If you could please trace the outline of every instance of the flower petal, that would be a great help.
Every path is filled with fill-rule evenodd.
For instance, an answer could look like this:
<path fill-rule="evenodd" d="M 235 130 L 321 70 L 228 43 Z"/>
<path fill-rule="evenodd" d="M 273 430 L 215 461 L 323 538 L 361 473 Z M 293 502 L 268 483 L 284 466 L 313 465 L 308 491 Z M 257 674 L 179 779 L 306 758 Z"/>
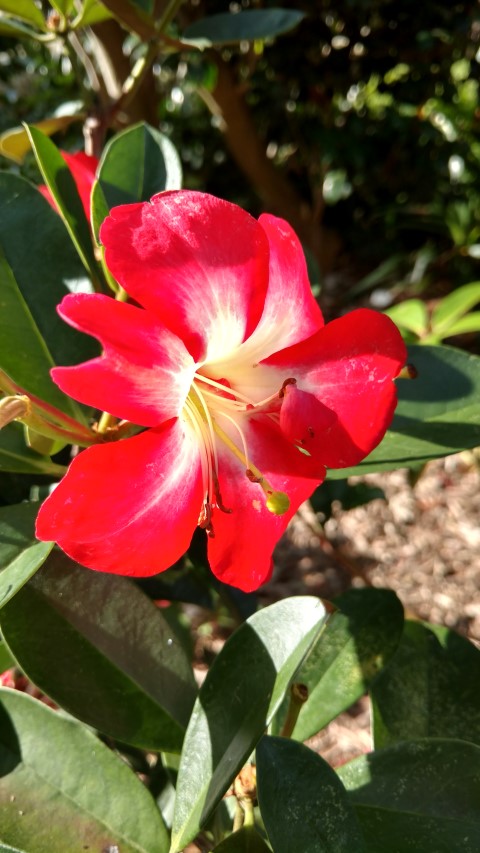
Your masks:
<path fill-rule="evenodd" d="M 321 402 L 311 393 L 299 390 L 296 383 L 287 384 L 283 390 L 283 400 L 280 412 L 280 425 L 283 433 L 294 443 L 301 446 L 309 452 L 315 452 L 316 443 L 315 438 L 317 433 L 321 433 L 323 438 L 337 420 L 335 413 Z"/>
<path fill-rule="evenodd" d="M 269 242 L 269 281 L 263 312 L 258 325 L 247 340 L 228 357 L 206 365 L 205 373 L 212 378 L 226 374 L 244 394 L 256 398 L 255 389 L 259 378 L 258 363 L 274 353 L 308 338 L 323 327 L 324 323 L 321 311 L 311 291 L 303 249 L 296 235 L 287 222 L 268 214 L 263 214 L 258 220 Z M 263 376 L 263 380 L 268 380 L 268 376 Z"/>
<path fill-rule="evenodd" d="M 83 403 L 108 412 L 115 416 L 145 426 L 155 426 L 179 414 L 193 379 L 195 365 L 181 340 L 164 327 L 148 312 L 135 306 L 117 302 L 113 298 L 97 294 L 74 294 L 66 296 L 57 310 L 72 327 L 95 336 L 104 346 L 104 354 L 100 357 L 74 367 L 60 367 L 52 369 L 52 377 L 63 391 Z"/>
<path fill-rule="evenodd" d="M 100 237 L 104 245 L 107 266 L 116 279 L 133 298 L 156 315 L 162 322 L 183 340 L 196 361 L 216 359 L 231 352 L 254 330 L 262 313 L 268 280 L 268 244 L 263 230 L 255 219 L 235 205 L 202 193 L 186 191 L 160 193 L 147 203 L 120 206 L 113 209 L 101 228 Z"/>
<path fill-rule="evenodd" d="M 308 448 L 326 467 L 339 468 L 357 464 L 381 441 L 392 419 L 397 399 L 395 387 L 392 380 L 397 376 L 406 359 L 406 348 L 396 326 L 388 317 L 368 309 L 359 309 L 329 323 L 307 341 L 275 355 L 265 362 L 271 367 L 277 366 L 280 378 L 286 374 L 295 378 L 299 389 L 314 395 L 321 404 L 331 410 L 337 417 L 336 422 L 326 428 L 322 415 L 316 423 L 312 423 L 313 407 L 303 407 L 304 397 L 291 398 L 290 404 L 298 403 L 299 408 L 295 416 L 291 412 L 289 417 L 312 428 L 315 434 L 314 441 Z"/>
<path fill-rule="evenodd" d="M 202 500 L 202 487 L 200 461 L 196 440 L 179 419 L 159 429 L 150 430 L 124 441 L 94 446 L 80 453 L 72 463 L 66 475 L 40 509 L 37 519 L 37 537 L 44 541 L 55 541 L 73 559 L 92 569 L 123 575 L 148 576 L 165 570 L 181 557 L 188 547 L 197 522 Z"/>
<path fill-rule="evenodd" d="M 96 175 L 96 171 L 99 161 L 96 157 L 88 155 L 81 151 L 72 154 L 64 151 L 61 153 L 71 172 L 78 190 L 84 209 L 87 220 L 90 222 L 90 205 L 92 188 Z"/>
<path fill-rule="evenodd" d="M 247 592 L 255 590 L 269 579 L 272 569 L 272 553 L 275 545 L 301 503 L 307 499 L 324 478 L 326 470 L 314 460 L 304 455 L 285 439 L 278 428 L 264 416 L 243 424 L 249 451 L 255 464 L 275 489 L 287 493 L 291 505 L 284 515 L 274 515 L 266 507 L 265 496 L 260 486 L 247 478 L 245 469 L 232 453 L 219 446 L 219 484 L 223 504 L 231 513 L 215 510 L 213 518 L 214 537 L 209 539 L 208 548 L 209 560 L 212 571 L 220 580 Z"/>
<path fill-rule="evenodd" d="M 63 151 L 59 152 L 67 164 L 74 180 L 84 209 L 86 217 L 90 223 L 90 205 L 91 193 L 96 174 L 96 169 L 99 162 L 97 158 L 86 154 L 80 151 L 73 154 Z M 37 188 L 54 210 L 58 213 L 58 209 L 49 189 L 46 185 L 41 185 Z"/>

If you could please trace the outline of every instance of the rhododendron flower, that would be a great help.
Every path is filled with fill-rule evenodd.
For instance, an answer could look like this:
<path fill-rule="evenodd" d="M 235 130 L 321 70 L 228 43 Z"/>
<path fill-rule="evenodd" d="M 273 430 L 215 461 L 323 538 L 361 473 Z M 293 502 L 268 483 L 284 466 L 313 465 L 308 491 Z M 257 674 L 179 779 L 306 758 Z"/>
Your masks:
<path fill-rule="evenodd" d="M 96 157 L 88 155 L 81 151 L 72 154 L 64 151 L 59 151 L 67 164 L 74 180 L 84 209 L 87 220 L 90 221 L 90 202 L 92 187 L 95 180 L 96 171 L 99 161 Z M 55 202 L 48 187 L 44 185 L 39 185 L 39 190 L 56 212 L 57 207 Z"/>
<path fill-rule="evenodd" d="M 146 428 L 131 438 L 92 446 L 75 457 L 66 475 L 41 508 L 36 528 L 40 540 L 55 540 L 66 553 L 85 566 L 107 572 L 145 577 L 168 568 L 187 550 L 196 525 L 207 530 L 209 563 L 217 578 L 248 591 L 256 588 L 270 576 L 272 551 L 292 515 L 325 477 L 325 468 L 355 465 L 379 443 L 392 417 L 397 398 L 393 380 L 405 362 L 405 347 L 395 326 L 386 316 L 362 308 L 326 325 L 310 290 L 302 248 L 288 223 L 266 214 L 257 221 L 235 205 L 198 192 L 181 191 L 158 194 L 150 202 L 115 207 L 100 229 L 107 267 L 136 304 L 126 304 L 102 295 L 79 294 L 66 296 L 58 311 L 74 327 L 96 337 L 103 346 L 103 356 L 74 367 L 56 367 L 51 373 L 62 390 L 81 402 Z"/>

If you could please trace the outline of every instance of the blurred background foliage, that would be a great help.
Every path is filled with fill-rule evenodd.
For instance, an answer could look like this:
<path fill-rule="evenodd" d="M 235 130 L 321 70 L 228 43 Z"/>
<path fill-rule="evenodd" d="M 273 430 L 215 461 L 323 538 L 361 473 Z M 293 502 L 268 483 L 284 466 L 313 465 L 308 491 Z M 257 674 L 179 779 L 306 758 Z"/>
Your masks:
<path fill-rule="evenodd" d="M 239 203 L 256 215 L 265 208 L 290 220 L 304 242 L 317 292 L 328 317 L 360 301 L 382 309 L 406 298 L 438 299 L 478 277 L 480 254 L 480 156 L 478 91 L 480 66 L 480 22 L 477 2 L 446 3 L 414 0 L 304 0 L 294 6 L 306 16 L 294 30 L 268 42 L 247 41 L 202 51 L 162 45 L 152 62 L 151 73 L 108 132 L 142 119 L 159 127 L 178 147 L 188 187 L 206 190 Z M 109 19 L 47 44 L 0 35 L 0 132 L 24 121 L 33 122 L 60 110 L 97 109 L 103 93 L 95 89 L 95 74 L 88 72 L 88 64 L 102 63 L 102 51 L 114 59 L 115 72 L 125 75 L 147 48 L 144 40 Z M 193 1 L 181 4 L 168 30 L 172 40 L 206 15 L 284 5 L 288 3 L 212 0 L 208 3 Z M 80 122 L 55 141 L 74 150 L 82 145 Z M 477 334 L 465 333 L 460 345 L 476 349 Z M 31 178 L 36 174 L 32 158 L 19 167 Z"/>

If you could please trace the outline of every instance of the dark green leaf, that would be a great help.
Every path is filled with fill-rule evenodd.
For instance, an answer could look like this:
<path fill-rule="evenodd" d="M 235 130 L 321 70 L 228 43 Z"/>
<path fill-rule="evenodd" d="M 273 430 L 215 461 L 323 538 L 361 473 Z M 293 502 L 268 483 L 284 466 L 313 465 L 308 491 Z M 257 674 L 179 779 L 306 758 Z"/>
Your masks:
<path fill-rule="evenodd" d="M 90 732 L 78 723 L 68 720 L 25 694 L 2 689 L 0 693 L 0 841 L 31 853 L 78 853 L 120 850 L 124 853 L 165 853 L 168 849 L 168 836 L 159 812 L 151 796 L 132 771 Z"/>
<path fill-rule="evenodd" d="M 372 687 L 372 695 L 374 702 L 374 730 L 376 747 L 383 747 L 399 741 L 423 737 L 454 737 L 470 741 L 480 745 L 480 651 L 470 642 L 453 631 L 436 626 L 428 626 L 415 622 L 406 622 L 403 636 L 395 654 Z"/>
<path fill-rule="evenodd" d="M 436 346 L 410 346 L 409 351 L 409 361 L 417 368 L 418 376 L 415 380 L 397 380 L 399 403 L 391 426 L 381 444 L 364 461 L 354 468 L 330 470 L 329 477 L 335 479 L 371 472 L 402 467 L 414 467 L 433 459 L 480 445 L 480 409 L 478 402 L 480 395 L 480 357 L 450 347 Z"/>
<path fill-rule="evenodd" d="M 3 642 L 0 639 L 0 673 L 4 672 L 11 667 L 15 665 L 15 661 L 13 657 Z"/>
<path fill-rule="evenodd" d="M 98 177 L 93 190 L 92 207 L 92 216 L 95 235 L 97 239 L 100 226 L 111 208 L 117 205 L 150 200 L 152 196 L 161 191 L 181 189 L 182 181 L 182 173 L 181 164 L 175 148 L 169 139 L 157 130 L 145 123 L 140 123 L 116 135 L 106 146 L 99 166 Z"/>
<path fill-rule="evenodd" d="M 88 359 L 98 353 L 98 346 L 89 336 L 81 335 L 61 320 L 55 309 L 67 291 L 79 289 L 85 282 L 83 270 L 67 238 L 60 219 L 36 188 L 23 179 L 13 174 L 0 173 L 0 283 L 2 306 L 0 318 L 0 367 L 26 391 L 35 394 L 83 423 L 88 423 L 81 407 L 60 391 L 50 378 L 49 371 L 55 364 L 66 365 Z"/>
<path fill-rule="evenodd" d="M 261 40 L 273 38 L 294 28 L 304 17 L 304 13 L 296 10 L 275 8 L 257 9 L 242 11 L 236 14 L 228 13 L 221 13 L 202 18 L 186 28 L 182 36 L 182 40 L 198 42 L 201 47 L 244 41 Z"/>
<path fill-rule="evenodd" d="M 363 756 L 341 767 L 338 772 L 341 779 L 350 793 L 350 799 L 355 808 L 366 842 L 367 853 L 464 853 L 477 853 L 480 848 L 480 747 L 457 740 L 425 740 L 403 743 Z"/>
<path fill-rule="evenodd" d="M 264 736 L 256 749 L 258 796 L 261 815 L 271 843 L 275 853 L 291 853 L 295 851 L 307 853 L 365 853 L 365 847 L 356 815 L 348 801 L 346 791 L 332 768 L 321 758 L 305 746 L 290 740 Z"/>
<path fill-rule="evenodd" d="M 301 709 L 292 736 L 299 740 L 304 740 L 318 732 L 341 712 L 349 707 L 364 693 L 394 652 L 401 636 L 403 623 L 403 607 L 393 591 L 371 588 L 361 589 L 351 589 L 334 601 L 339 611 L 334 613 L 297 675 L 295 680 L 308 686 L 309 698 Z M 276 733 L 280 731 L 286 711 L 285 705 L 273 728 Z"/>
<path fill-rule="evenodd" d="M 79 255 L 96 288 L 99 289 L 99 268 L 94 256 L 90 229 L 75 182 L 67 165 L 54 143 L 36 127 L 32 125 L 27 131 L 40 170 L 57 206 L 68 232 Z"/>
<path fill-rule="evenodd" d="M 38 512 L 39 504 L 33 503 L 25 503 L 0 508 L 0 608 L 4 606 L 19 590 L 44 562 L 53 547 L 53 543 L 40 542 L 35 538 L 34 527 L 35 519 Z"/>
<path fill-rule="evenodd" d="M 25 443 L 23 427 L 19 424 L 11 423 L 0 431 L 0 471 L 16 473 L 27 473 L 48 474 L 60 478 L 66 472 L 63 467 L 52 462 L 48 457 L 42 456 L 27 447 Z"/>
<path fill-rule="evenodd" d="M 323 628 L 327 615 L 322 603 L 313 597 L 295 597 L 276 603 L 253 615 L 233 634 L 217 657 L 202 686 L 186 733 L 178 777 L 176 805 L 172 833 L 172 853 L 183 848 L 205 822 L 250 754 L 274 714 L 302 661 Z"/>
<path fill-rule="evenodd" d="M 145 749 L 179 751 L 196 693 L 192 672 L 181 646 L 159 609 L 128 579 L 94 572 L 79 567 L 56 550 L 41 570 L 1 612 L 2 635 L 22 668 L 35 684 L 75 716 L 116 739 Z"/>
<path fill-rule="evenodd" d="M 271 853 L 271 849 L 263 840 L 253 827 L 247 826 L 233 833 L 218 845 L 214 849 L 214 853 Z"/>

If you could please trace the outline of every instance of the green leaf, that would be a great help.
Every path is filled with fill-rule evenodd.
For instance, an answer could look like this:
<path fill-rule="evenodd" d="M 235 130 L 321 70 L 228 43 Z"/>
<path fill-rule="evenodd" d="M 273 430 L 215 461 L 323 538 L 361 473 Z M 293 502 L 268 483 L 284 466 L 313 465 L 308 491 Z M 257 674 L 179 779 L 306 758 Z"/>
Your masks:
<path fill-rule="evenodd" d="M 155 194 L 162 191 L 180 189 L 182 182 L 182 168 L 176 149 L 167 137 L 154 128 L 144 123 L 140 123 L 116 135 L 106 146 L 99 166 L 98 179 L 95 183 L 92 198 L 92 217 L 94 232 L 97 240 L 100 227 L 109 210 L 116 205 L 147 201 Z"/>
<path fill-rule="evenodd" d="M 87 419 L 80 406 L 60 391 L 50 378 L 49 371 L 55 364 L 69 365 L 98 355 L 98 345 L 88 336 L 79 334 L 60 319 L 55 309 L 67 291 L 77 289 L 85 283 L 82 268 L 70 244 L 65 238 L 65 231 L 59 217 L 33 185 L 13 174 L 0 173 L 0 204 L 3 209 L 0 219 L 0 288 L 2 307 L 0 318 L 0 365 L 10 377 L 27 391 L 35 394 L 85 424 Z"/>
<path fill-rule="evenodd" d="M 31 151 L 31 145 L 27 130 L 22 126 L 11 128 L 0 135 L 0 154 L 10 159 L 19 164 L 23 163 L 26 154 Z M 72 123 L 83 119 L 84 115 L 82 113 L 73 115 L 64 115 L 52 116 L 36 123 L 31 126 L 40 130 L 45 134 L 50 136 L 60 130 L 64 130 Z"/>
<path fill-rule="evenodd" d="M 395 654 L 372 687 L 372 695 L 374 702 L 374 730 L 376 747 L 387 746 L 397 741 L 425 737 L 455 737 L 474 742 L 480 746 L 480 651 L 467 640 L 449 629 L 406 621 L 402 639 Z"/>
<path fill-rule="evenodd" d="M 213 853 L 271 853 L 271 849 L 263 840 L 253 827 L 246 826 L 241 829 L 233 833 L 218 845 L 214 849 Z"/>
<path fill-rule="evenodd" d="M 366 850 L 359 824 L 354 811 L 349 803 L 345 789 L 332 768 L 319 756 L 302 744 L 285 739 L 264 736 L 256 749 L 258 796 L 261 815 L 273 849 L 277 853 L 291 853 L 296 850 L 306 853 L 364 853 Z"/>
<path fill-rule="evenodd" d="M 199 42 L 198 46 L 202 47 L 247 41 L 271 39 L 292 29 L 304 18 L 304 13 L 296 10 L 276 8 L 272 7 L 268 9 L 248 10 L 234 14 L 230 13 L 221 13 L 204 17 L 187 27 L 182 35 L 182 41 Z"/>
<path fill-rule="evenodd" d="M 444 337 L 451 337 L 463 334 L 472 333 L 480 331 L 480 311 L 471 312 L 455 321 L 448 329 L 448 334 Z"/>
<path fill-rule="evenodd" d="M 4 672 L 11 667 L 15 665 L 15 661 L 13 657 L 7 648 L 5 644 L 0 639 L 0 673 Z"/>
<path fill-rule="evenodd" d="M 6 507 L 0 507 L 0 608 L 4 606 L 19 590 L 44 562 L 53 547 L 53 543 L 40 542 L 35 538 L 34 525 L 40 504 L 32 503 L 25 503 Z"/>
<path fill-rule="evenodd" d="M 397 381 L 399 401 L 392 424 L 381 444 L 362 462 L 356 467 L 329 471 L 329 478 L 340 479 L 354 475 L 403 467 L 416 467 L 433 459 L 478 446 L 480 442 L 480 358 L 458 349 L 442 346 L 410 346 L 409 351 L 409 361 L 418 369 L 417 379 Z"/>
<path fill-rule="evenodd" d="M 41 30 L 45 30 L 45 20 L 42 13 L 32 0 L 0 0 L 0 11 L 4 12 L 29 23 Z"/>
<path fill-rule="evenodd" d="M 27 695 L 2 688 L 0 692 L 0 812 L 0 842 L 33 853 L 78 853 L 120 850 L 124 853 L 165 853 L 168 849 L 168 836 L 159 811 L 149 793 L 128 766 L 89 731 L 74 721 L 68 720 Z"/>
<path fill-rule="evenodd" d="M 406 329 L 412 332 L 419 337 L 425 334 L 428 329 L 429 322 L 427 309 L 425 303 L 418 299 L 409 299 L 388 309 L 384 313 L 388 316 L 402 329 Z"/>
<path fill-rule="evenodd" d="M 65 468 L 52 462 L 48 457 L 42 456 L 27 447 L 25 443 L 23 427 L 19 424 L 11 423 L 0 431 L 0 471 L 14 473 L 45 474 L 60 478 L 65 472 Z"/>
<path fill-rule="evenodd" d="M 95 24 L 112 18 L 112 14 L 100 0 L 85 0 L 76 20 L 71 24 L 72 30 L 81 27 L 91 26 Z"/>
<path fill-rule="evenodd" d="M 434 333 L 444 337 L 451 334 L 450 330 L 452 325 L 480 301 L 480 282 L 473 282 L 457 289 L 442 299 L 432 312 L 431 326 Z"/>
<path fill-rule="evenodd" d="M 315 734 L 362 696 L 394 653 L 402 634 L 403 620 L 403 608 L 395 593 L 389 590 L 367 588 L 350 590 L 334 601 L 339 611 L 333 614 L 296 676 L 296 680 L 308 687 L 309 695 L 299 714 L 292 737 L 303 741 Z M 281 730 L 286 711 L 285 706 L 274 725 L 275 734 Z"/>
<path fill-rule="evenodd" d="M 42 569 L 2 611 L 0 621 L 4 638 L 21 667 L 34 683 L 72 714 L 107 735 L 140 748 L 179 752 L 196 692 L 191 668 L 178 641 L 159 609 L 128 579 L 94 572 L 80 567 L 55 550 Z"/>
<path fill-rule="evenodd" d="M 367 853 L 456 853 L 477 853 L 480 848 L 480 747 L 454 739 L 448 740 L 421 740 L 406 742 L 358 758 L 340 768 L 337 773 L 350 793 L 350 799 L 355 808 L 366 842 Z"/>
<path fill-rule="evenodd" d="M 26 127 L 29 138 L 40 170 L 58 208 L 61 217 L 83 264 L 97 289 L 101 289 L 98 282 L 99 268 L 94 256 L 89 224 L 85 216 L 84 209 L 75 182 L 67 165 L 54 143 L 34 125 Z"/>
<path fill-rule="evenodd" d="M 323 603 L 312 597 L 295 597 L 274 604 L 253 615 L 233 634 L 217 657 L 202 686 L 186 733 L 178 776 L 176 805 L 172 833 L 172 853 L 181 849 L 194 837 L 205 822 L 254 748 L 277 709 L 293 677 L 324 626 L 327 616 Z"/>
<path fill-rule="evenodd" d="M 35 39 L 33 40 L 41 39 L 43 33 L 41 34 L 17 21 L 5 15 L 0 12 L 0 35 L 23 39 L 21 38 Z"/>

